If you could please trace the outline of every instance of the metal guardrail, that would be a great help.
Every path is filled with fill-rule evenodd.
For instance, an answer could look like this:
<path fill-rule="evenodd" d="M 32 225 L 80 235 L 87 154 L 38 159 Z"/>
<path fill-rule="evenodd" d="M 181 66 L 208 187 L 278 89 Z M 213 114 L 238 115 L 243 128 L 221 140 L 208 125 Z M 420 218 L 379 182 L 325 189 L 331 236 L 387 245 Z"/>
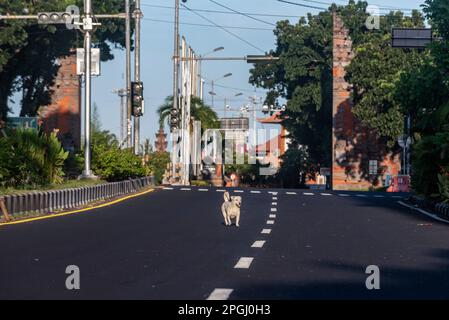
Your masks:
<path fill-rule="evenodd" d="M 41 214 L 81 207 L 93 202 L 110 199 L 119 196 L 136 192 L 148 186 L 154 186 L 154 177 L 146 177 L 142 178 L 118 182 L 108 183 L 91 186 L 58 190 L 42 191 L 13 195 L 0 196 L 0 202 L 4 203 L 8 213 L 12 216 L 20 214 L 33 213 L 41 213 Z"/>

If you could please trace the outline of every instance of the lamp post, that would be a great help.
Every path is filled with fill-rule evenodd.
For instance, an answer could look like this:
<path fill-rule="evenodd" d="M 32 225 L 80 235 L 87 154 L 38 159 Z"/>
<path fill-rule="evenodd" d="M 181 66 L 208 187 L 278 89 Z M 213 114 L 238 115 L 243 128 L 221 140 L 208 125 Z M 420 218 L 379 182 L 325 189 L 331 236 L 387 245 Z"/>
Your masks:
<path fill-rule="evenodd" d="M 202 77 L 202 64 L 203 58 L 204 58 L 211 54 L 224 50 L 224 47 L 222 46 L 220 47 L 218 47 L 209 52 L 205 54 L 199 55 L 198 60 L 198 81 L 200 86 L 199 87 L 199 91 L 198 95 L 201 100 L 204 100 L 204 95 L 203 97 L 204 89 L 204 81 Z"/>
<path fill-rule="evenodd" d="M 216 94 L 214 90 L 215 83 L 220 80 L 226 78 L 230 77 L 234 74 L 230 73 L 228 73 L 224 75 L 223 76 L 211 81 L 211 88 L 212 90 L 208 93 L 211 95 L 212 101 L 212 109 L 214 106 L 214 97 Z"/>

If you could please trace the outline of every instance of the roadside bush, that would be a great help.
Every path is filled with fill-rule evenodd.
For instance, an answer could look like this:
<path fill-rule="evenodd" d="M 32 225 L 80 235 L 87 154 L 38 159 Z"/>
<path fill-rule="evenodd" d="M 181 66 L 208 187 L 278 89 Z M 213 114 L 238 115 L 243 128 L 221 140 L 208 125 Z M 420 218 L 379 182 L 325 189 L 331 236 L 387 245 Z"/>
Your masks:
<path fill-rule="evenodd" d="M 50 135 L 31 129 L 19 129 L 12 131 L 7 131 L 0 138 L 0 183 L 2 187 L 15 187 L 13 188 L 43 186 L 62 183 L 64 175 L 63 169 L 64 161 L 68 158 L 68 153 L 63 148 L 55 133 Z"/>
<path fill-rule="evenodd" d="M 439 174 L 438 177 L 438 186 L 440 194 L 441 197 L 444 202 L 449 202 L 449 175 L 447 174 Z"/>
<path fill-rule="evenodd" d="M 447 175 L 449 172 L 449 132 L 440 132 L 433 135 L 429 135 L 422 137 L 417 136 L 417 142 L 414 146 L 412 156 L 413 154 L 412 165 L 413 163 L 412 182 L 412 187 L 416 192 L 429 198 L 439 199 L 449 199 L 447 192 L 449 189 L 447 185 L 448 181 Z"/>
<path fill-rule="evenodd" d="M 92 147 L 92 167 L 94 174 L 107 181 L 118 181 L 146 176 L 150 173 L 149 168 L 143 164 L 141 158 L 133 154 L 132 150 L 123 150 L 116 147 L 107 147 L 104 145 L 97 145 Z"/>
<path fill-rule="evenodd" d="M 155 178 L 155 180 L 157 184 L 161 184 L 163 179 L 163 176 L 167 167 L 167 164 L 170 163 L 170 154 L 167 152 L 153 152 L 147 155 L 147 163 L 151 171 Z"/>

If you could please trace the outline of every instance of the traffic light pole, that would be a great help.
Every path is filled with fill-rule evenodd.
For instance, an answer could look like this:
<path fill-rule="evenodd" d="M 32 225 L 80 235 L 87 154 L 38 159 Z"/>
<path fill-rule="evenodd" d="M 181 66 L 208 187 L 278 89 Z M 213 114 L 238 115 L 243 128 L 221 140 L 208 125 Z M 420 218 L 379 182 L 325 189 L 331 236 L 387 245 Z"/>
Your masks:
<path fill-rule="evenodd" d="M 80 178 L 97 178 L 92 174 L 91 165 L 91 126 L 90 122 L 91 114 L 91 91 L 92 87 L 91 76 L 91 58 L 92 36 L 93 29 L 95 25 L 101 25 L 98 23 L 93 23 L 92 4 L 92 0 L 84 0 L 84 15 L 82 23 L 77 22 L 57 21 L 59 22 L 49 21 L 40 22 L 40 15 L 0 15 L 0 20 L 38 20 L 38 23 L 51 24 L 69 23 L 81 26 L 84 33 L 84 65 L 85 87 L 85 95 L 84 99 L 85 105 L 85 111 L 84 116 L 85 126 L 84 156 L 85 156 L 84 170 Z M 126 64 L 127 82 L 127 106 L 128 128 L 127 135 L 128 147 L 131 147 L 131 103 L 130 94 L 131 84 L 130 35 L 131 31 L 130 24 L 130 12 L 129 0 L 125 0 L 126 11 L 125 14 L 121 13 L 115 14 L 101 14 L 94 16 L 98 19 L 104 18 L 109 19 L 115 18 L 126 19 L 126 52 L 127 60 Z M 79 15 L 70 14 L 71 18 L 75 18 L 80 19 Z M 56 13 L 61 15 L 66 13 Z"/>
<path fill-rule="evenodd" d="M 135 22 L 135 69 L 134 73 L 135 75 L 135 82 L 141 82 L 140 71 L 140 45 L 141 23 L 141 18 L 142 14 L 140 8 L 140 0 L 135 0 L 135 10 L 134 14 Z M 140 136 L 140 116 L 134 116 L 134 152 L 137 156 L 139 154 Z"/>
<path fill-rule="evenodd" d="M 85 109 L 84 117 L 85 121 L 84 127 L 85 131 L 84 152 L 84 170 L 81 178 L 86 179 L 96 179 L 91 170 L 91 99 L 91 90 L 92 86 L 91 77 L 91 58 L 92 36 L 93 25 L 92 18 L 92 5 L 91 0 L 84 0 L 84 4 L 85 14 L 83 19 L 84 43 L 84 59 L 85 67 L 84 71 L 85 79 L 85 95 L 84 99 Z"/>
<path fill-rule="evenodd" d="M 131 29 L 130 4 L 130 0 L 125 0 L 125 32 L 126 62 L 125 74 L 126 80 L 127 98 L 126 96 L 127 119 L 127 147 L 131 149 L 132 143 L 132 137 L 131 133 L 132 127 L 131 119 L 132 115 L 131 90 Z"/>
<path fill-rule="evenodd" d="M 173 66 L 173 110 L 179 110 L 178 102 L 179 96 L 178 97 L 179 79 L 179 9 L 180 5 L 179 0 L 175 0 L 175 14 L 174 37 L 174 43 Z M 172 179 L 175 179 L 176 174 L 176 170 L 178 155 L 178 136 L 176 132 L 173 132 L 172 143 Z"/>

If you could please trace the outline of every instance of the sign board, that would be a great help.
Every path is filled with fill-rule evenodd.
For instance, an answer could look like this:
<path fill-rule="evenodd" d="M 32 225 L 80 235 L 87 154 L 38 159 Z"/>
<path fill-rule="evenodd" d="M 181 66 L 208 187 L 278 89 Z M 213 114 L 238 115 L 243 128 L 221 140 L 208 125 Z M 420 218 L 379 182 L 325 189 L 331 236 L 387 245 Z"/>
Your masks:
<path fill-rule="evenodd" d="M 399 48 L 423 48 L 427 47 L 431 42 L 432 44 L 433 38 L 432 29 L 424 28 L 392 28 L 392 47 Z"/>
<path fill-rule="evenodd" d="M 372 175 L 377 175 L 378 173 L 378 161 L 376 160 L 370 160 L 369 163 L 369 174 Z"/>
<path fill-rule="evenodd" d="M 249 118 L 243 117 L 239 117 L 235 118 L 221 118 L 220 121 L 220 128 L 226 130 L 249 130 Z"/>
<path fill-rule="evenodd" d="M 38 117 L 9 117 L 7 120 L 7 127 L 10 128 L 15 129 L 20 128 L 29 129 L 27 128 L 35 129 L 37 130 L 39 125 L 38 122 Z"/>
<path fill-rule="evenodd" d="M 407 148 L 411 146 L 412 141 L 411 137 L 408 136 L 404 134 L 404 135 L 399 136 L 398 141 L 399 146 L 402 148 Z"/>
<path fill-rule="evenodd" d="M 91 51 L 91 75 L 95 76 L 99 76 L 101 74 L 100 65 L 100 49 L 98 48 L 92 48 Z M 84 49 L 82 48 L 77 48 L 77 75 L 84 75 L 84 70 L 85 66 L 84 59 Z"/>
<path fill-rule="evenodd" d="M 320 175 L 325 176 L 330 176 L 331 174 L 331 168 L 320 168 Z"/>

